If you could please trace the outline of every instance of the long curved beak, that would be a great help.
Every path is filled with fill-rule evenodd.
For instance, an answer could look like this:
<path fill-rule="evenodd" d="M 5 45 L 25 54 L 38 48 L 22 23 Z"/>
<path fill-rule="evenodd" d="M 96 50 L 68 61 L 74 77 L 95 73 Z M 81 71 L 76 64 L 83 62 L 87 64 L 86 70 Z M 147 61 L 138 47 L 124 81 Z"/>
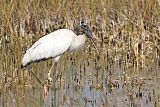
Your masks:
<path fill-rule="evenodd" d="M 85 33 L 89 39 L 92 43 L 94 47 L 95 48 L 98 55 L 99 57 L 99 52 L 97 47 L 96 44 L 95 40 L 94 39 L 91 31 L 87 25 L 86 28 L 84 30 Z"/>

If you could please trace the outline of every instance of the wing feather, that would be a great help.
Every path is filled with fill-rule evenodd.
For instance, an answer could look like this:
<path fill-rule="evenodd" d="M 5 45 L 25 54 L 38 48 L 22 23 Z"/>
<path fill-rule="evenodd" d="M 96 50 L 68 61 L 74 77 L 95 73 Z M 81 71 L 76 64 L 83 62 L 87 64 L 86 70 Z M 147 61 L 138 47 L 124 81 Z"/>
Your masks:
<path fill-rule="evenodd" d="M 72 31 L 65 29 L 60 29 L 62 30 L 58 30 L 47 35 L 41 38 L 36 42 L 32 45 L 32 47 L 27 50 L 22 60 L 22 65 L 25 66 L 31 62 L 38 61 L 42 59 L 47 59 L 51 57 L 55 58 L 55 57 L 60 55 L 64 53 L 66 51 L 67 51 L 72 41 L 74 35 L 75 35 Z"/>

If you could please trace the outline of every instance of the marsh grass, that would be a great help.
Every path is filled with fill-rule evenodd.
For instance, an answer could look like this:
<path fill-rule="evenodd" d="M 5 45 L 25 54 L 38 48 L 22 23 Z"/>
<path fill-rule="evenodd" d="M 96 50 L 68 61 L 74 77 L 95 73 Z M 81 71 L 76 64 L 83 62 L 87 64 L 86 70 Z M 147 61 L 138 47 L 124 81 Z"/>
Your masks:
<path fill-rule="evenodd" d="M 92 76 L 97 78 L 97 82 L 94 84 L 99 84 L 99 83 L 103 77 L 104 79 L 107 71 L 110 75 L 115 70 L 117 65 L 122 69 L 122 73 L 125 81 L 127 78 L 142 77 L 146 79 L 150 79 L 157 78 L 157 84 L 159 84 L 160 58 L 160 4 L 159 0 L 93 0 L 89 1 L 85 0 L 29 0 L 24 1 L 20 0 L 1 0 L 0 3 L 0 61 L 0 88 L 1 96 L 4 96 L 4 101 L 8 101 L 4 93 L 8 92 L 8 90 L 15 89 L 17 94 L 22 87 L 21 97 L 16 100 L 20 107 L 25 106 L 18 102 L 24 99 L 22 97 L 26 90 L 26 85 L 33 87 L 39 86 L 39 84 L 35 78 L 23 69 L 20 68 L 22 57 L 27 49 L 36 41 L 41 37 L 51 32 L 61 28 L 68 28 L 73 30 L 73 26 L 74 20 L 79 20 L 83 18 L 87 20 L 97 42 L 97 45 L 100 51 L 100 58 L 97 57 L 94 49 L 88 41 L 86 46 L 80 51 L 71 53 L 72 54 L 65 53 L 62 57 L 60 61 L 61 64 L 59 68 L 62 78 L 65 74 L 64 71 L 68 73 L 68 82 L 72 83 L 74 71 L 84 72 L 83 78 L 87 78 L 86 74 L 87 66 L 91 66 L 94 67 L 95 71 Z M 33 64 L 29 69 L 33 71 L 43 81 L 46 79 L 47 73 L 53 61 L 49 60 L 46 62 L 40 62 L 37 64 Z M 84 82 L 81 73 L 79 84 Z M 159 97 L 157 97 L 157 105 L 160 105 Z M 7 106 L 4 102 L 1 106 Z M 32 102 L 32 106 L 37 104 Z M 158 91 L 158 96 L 160 95 Z"/>

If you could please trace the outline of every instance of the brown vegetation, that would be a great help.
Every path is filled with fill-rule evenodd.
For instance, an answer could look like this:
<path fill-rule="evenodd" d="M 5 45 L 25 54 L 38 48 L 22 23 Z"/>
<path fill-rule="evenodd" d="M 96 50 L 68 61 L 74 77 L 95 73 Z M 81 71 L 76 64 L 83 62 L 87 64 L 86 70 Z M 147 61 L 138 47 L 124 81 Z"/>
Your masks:
<path fill-rule="evenodd" d="M 60 68 L 61 74 L 69 68 L 66 67 L 67 63 L 71 63 L 71 68 L 74 70 L 81 69 L 79 70 L 85 71 L 85 65 L 89 64 L 93 64 L 96 70 L 103 71 L 104 69 L 108 72 L 107 66 L 111 64 L 114 69 L 114 64 L 117 64 L 117 60 L 119 65 L 123 70 L 124 78 L 128 76 L 131 77 L 137 75 L 145 75 L 152 80 L 156 75 L 156 77 L 159 84 L 160 70 L 160 0 L 1 0 L 0 3 L 0 72 L 0 90 L 6 91 L 7 90 L 12 88 L 10 87 L 23 86 L 29 84 L 34 87 L 36 80 L 32 79 L 28 73 L 24 72 L 26 70 L 20 68 L 22 57 L 25 51 L 37 40 L 41 37 L 49 33 L 58 29 L 63 28 L 73 29 L 73 22 L 82 18 L 85 18 L 88 22 L 95 37 L 101 54 L 99 59 L 96 57 L 95 52 L 89 42 L 82 51 L 69 54 L 65 54 L 61 59 L 60 64 L 61 62 Z M 37 76 L 41 78 L 46 79 L 47 73 L 52 62 L 49 60 L 46 62 L 41 62 L 37 64 L 33 64 L 29 69 L 33 70 Z M 95 78 L 100 78 L 97 73 Z M 147 75 L 151 72 L 155 72 L 150 75 Z M 87 59 L 91 59 L 86 62 L 84 61 Z"/>

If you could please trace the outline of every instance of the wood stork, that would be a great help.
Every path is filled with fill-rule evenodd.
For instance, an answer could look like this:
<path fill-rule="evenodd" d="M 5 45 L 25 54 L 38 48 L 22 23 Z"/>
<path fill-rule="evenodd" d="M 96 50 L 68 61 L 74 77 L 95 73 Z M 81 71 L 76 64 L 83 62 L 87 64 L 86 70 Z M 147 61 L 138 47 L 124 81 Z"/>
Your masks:
<path fill-rule="evenodd" d="M 54 75 L 56 75 L 56 71 L 57 63 L 62 54 L 67 51 L 73 51 L 78 49 L 84 45 L 86 40 L 86 36 L 91 41 L 94 46 L 96 50 L 98 55 L 99 55 L 99 53 L 91 31 L 89 28 L 89 27 L 84 21 L 80 21 L 76 30 L 78 30 L 78 32 L 82 34 L 78 35 L 77 35 L 72 31 L 68 29 L 60 29 L 49 34 L 41 38 L 32 45 L 32 47 L 27 50 L 22 60 L 22 67 L 26 66 L 31 63 L 36 61 L 45 60 L 43 59 L 53 58 L 55 62 L 54 73 Z M 51 79 L 50 74 L 49 72 L 48 79 Z M 87 35 L 84 35 L 85 34 Z"/>

